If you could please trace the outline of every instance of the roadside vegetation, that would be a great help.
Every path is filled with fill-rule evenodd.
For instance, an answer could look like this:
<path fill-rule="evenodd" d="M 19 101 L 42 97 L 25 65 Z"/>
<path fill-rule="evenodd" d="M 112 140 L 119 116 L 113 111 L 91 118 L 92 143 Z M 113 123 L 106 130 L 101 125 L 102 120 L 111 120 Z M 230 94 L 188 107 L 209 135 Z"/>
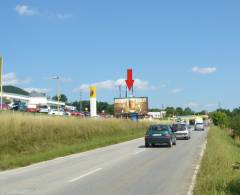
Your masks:
<path fill-rule="evenodd" d="M 214 124 L 218 126 L 212 127 L 209 133 L 208 138 L 208 142 L 206 150 L 202 160 L 200 170 L 197 178 L 197 182 L 194 191 L 194 195 L 211 194 L 224 194 L 239 195 L 240 193 L 240 132 L 240 108 L 239 108 L 232 111 L 220 109 L 210 114 Z"/>
<path fill-rule="evenodd" d="M 104 119 L 83 119 L 75 117 L 58 117 L 33 115 L 21 113 L 0 113 L 0 170 L 24 166 L 37 162 L 52 159 L 57 157 L 84 151 L 95 148 L 133 139 L 136 138 L 143 137 L 146 130 L 149 125 L 149 122 L 134 122 L 126 120 Z"/>

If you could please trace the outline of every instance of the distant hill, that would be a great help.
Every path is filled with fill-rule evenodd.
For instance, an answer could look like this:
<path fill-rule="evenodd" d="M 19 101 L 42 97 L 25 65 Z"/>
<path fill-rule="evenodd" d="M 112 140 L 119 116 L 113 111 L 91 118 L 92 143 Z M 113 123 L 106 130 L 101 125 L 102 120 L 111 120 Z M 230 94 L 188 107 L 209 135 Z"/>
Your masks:
<path fill-rule="evenodd" d="M 5 85 L 7 86 L 3 86 L 3 92 L 10 93 L 12 93 L 22 95 L 28 96 L 30 94 L 28 92 L 18 87 L 13 86 L 9 85 Z"/>

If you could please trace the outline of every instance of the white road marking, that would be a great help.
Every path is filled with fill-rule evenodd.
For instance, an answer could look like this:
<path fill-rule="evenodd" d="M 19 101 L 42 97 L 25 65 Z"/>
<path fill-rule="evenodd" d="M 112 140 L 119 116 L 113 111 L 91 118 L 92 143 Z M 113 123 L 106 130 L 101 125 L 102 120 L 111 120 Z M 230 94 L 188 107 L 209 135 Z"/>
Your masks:
<path fill-rule="evenodd" d="M 134 155 L 136 155 L 141 153 L 145 151 L 145 149 L 143 150 L 141 150 L 134 153 Z"/>
<path fill-rule="evenodd" d="M 187 195 L 192 195 L 193 193 L 194 188 L 196 183 L 197 177 L 200 167 L 204 153 L 206 149 L 207 144 L 207 140 L 206 140 L 203 145 L 201 151 L 199 160 L 194 172 L 194 175 L 193 175 L 191 184 L 188 191 Z"/>
<path fill-rule="evenodd" d="M 93 170 L 78 177 L 68 181 L 71 182 L 69 183 L 75 182 L 85 177 L 95 173 L 101 170 L 102 170 L 102 168 L 98 168 L 94 170 Z"/>

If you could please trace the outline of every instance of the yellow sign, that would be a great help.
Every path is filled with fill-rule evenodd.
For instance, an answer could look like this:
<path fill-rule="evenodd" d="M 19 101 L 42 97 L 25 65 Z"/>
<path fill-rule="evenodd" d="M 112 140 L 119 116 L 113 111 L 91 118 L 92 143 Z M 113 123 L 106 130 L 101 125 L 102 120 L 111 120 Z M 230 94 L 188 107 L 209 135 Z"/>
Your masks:
<path fill-rule="evenodd" d="M 91 86 L 90 89 L 90 98 L 96 98 L 96 86 Z"/>

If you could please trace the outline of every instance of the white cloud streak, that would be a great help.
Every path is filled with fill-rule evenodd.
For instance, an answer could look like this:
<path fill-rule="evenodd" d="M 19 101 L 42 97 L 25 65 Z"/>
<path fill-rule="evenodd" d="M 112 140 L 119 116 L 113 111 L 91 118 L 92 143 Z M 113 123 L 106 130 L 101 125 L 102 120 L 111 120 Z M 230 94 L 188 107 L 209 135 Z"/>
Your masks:
<path fill-rule="evenodd" d="M 68 19 L 72 17 L 72 14 L 64 14 L 58 13 L 54 15 L 57 17 L 55 18 L 62 19 L 60 20 Z"/>
<path fill-rule="evenodd" d="M 170 90 L 170 93 L 173 94 L 177 94 L 182 92 L 184 90 L 181 88 L 177 88 Z"/>
<path fill-rule="evenodd" d="M 212 104 L 206 104 L 205 107 L 208 108 L 214 108 L 218 106 L 218 104 L 214 103 Z"/>
<path fill-rule="evenodd" d="M 38 14 L 38 12 L 30 7 L 31 6 L 25 5 L 17 5 L 14 10 L 20 15 L 23 16 L 32 16 Z"/>
<path fill-rule="evenodd" d="M 45 93 L 49 92 L 52 90 L 49 88 L 35 88 L 31 87 L 33 88 L 24 88 L 25 91 L 26 89 L 26 91 L 31 93 L 32 92 Z"/>
<path fill-rule="evenodd" d="M 84 91 L 89 91 L 89 87 L 91 86 L 95 86 L 100 90 L 113 90 L 117 88 L 117 87 L 121 85 L 121 86 L 125 86 L 125 79 L 121 78 L 122 79 L 114 80 L 107 80 L 94 83 L 90 84 L 83 84 L 79 87 L 74 89 L 73 91 L 75 92 Z M 150 86 L 148 82 L 140 79 L 135 79 L 134 86 L 135 89 L 142 90 L 151 90 L 155 88 L 154 86 Z"/>
<path fill-rule="evenodd" d="M 31 82 L 31 79 L 29 78 L 25 79 L 21 79 L 17 78 L 16 74 L 13 72 L 9 72 L 11 73 L 4 74 L 3 77 L 3 84 L 6 85 L 15 85 L 22 84 L 26 84 Z"/>
<path fill-rule="evenodd" d="M 45 11 L 41 10 L 40 11 L 37 9 L 30 7 L 32 6 L 26 5 L 22 5 L 24 4 L 20 5 L 20 4 L 18 5 L 13 9 L 21 16 L 33 16 L 35 15 L 48 17 L 55 18 L 61 20 L 68 19 L 72 17 L 73 15 L 69 13 L 55 13 L 50 11 L 46 11 L 45 9 Z"/>
<path fill-rule="evenodd" d="M 199 106 L 198 103 L 194 102 L 188 102 L 190 103 L 186 104 L 186 106 L 191 108 L 194 107 L 198 107 Z"/>
<path fill-rule="evenodd" d="M 217 68 L 215 67 L 200 67 L 196 66 L 192 68 L 192 72 L 202 74 L 211 74 L 217 71 Z"/>

